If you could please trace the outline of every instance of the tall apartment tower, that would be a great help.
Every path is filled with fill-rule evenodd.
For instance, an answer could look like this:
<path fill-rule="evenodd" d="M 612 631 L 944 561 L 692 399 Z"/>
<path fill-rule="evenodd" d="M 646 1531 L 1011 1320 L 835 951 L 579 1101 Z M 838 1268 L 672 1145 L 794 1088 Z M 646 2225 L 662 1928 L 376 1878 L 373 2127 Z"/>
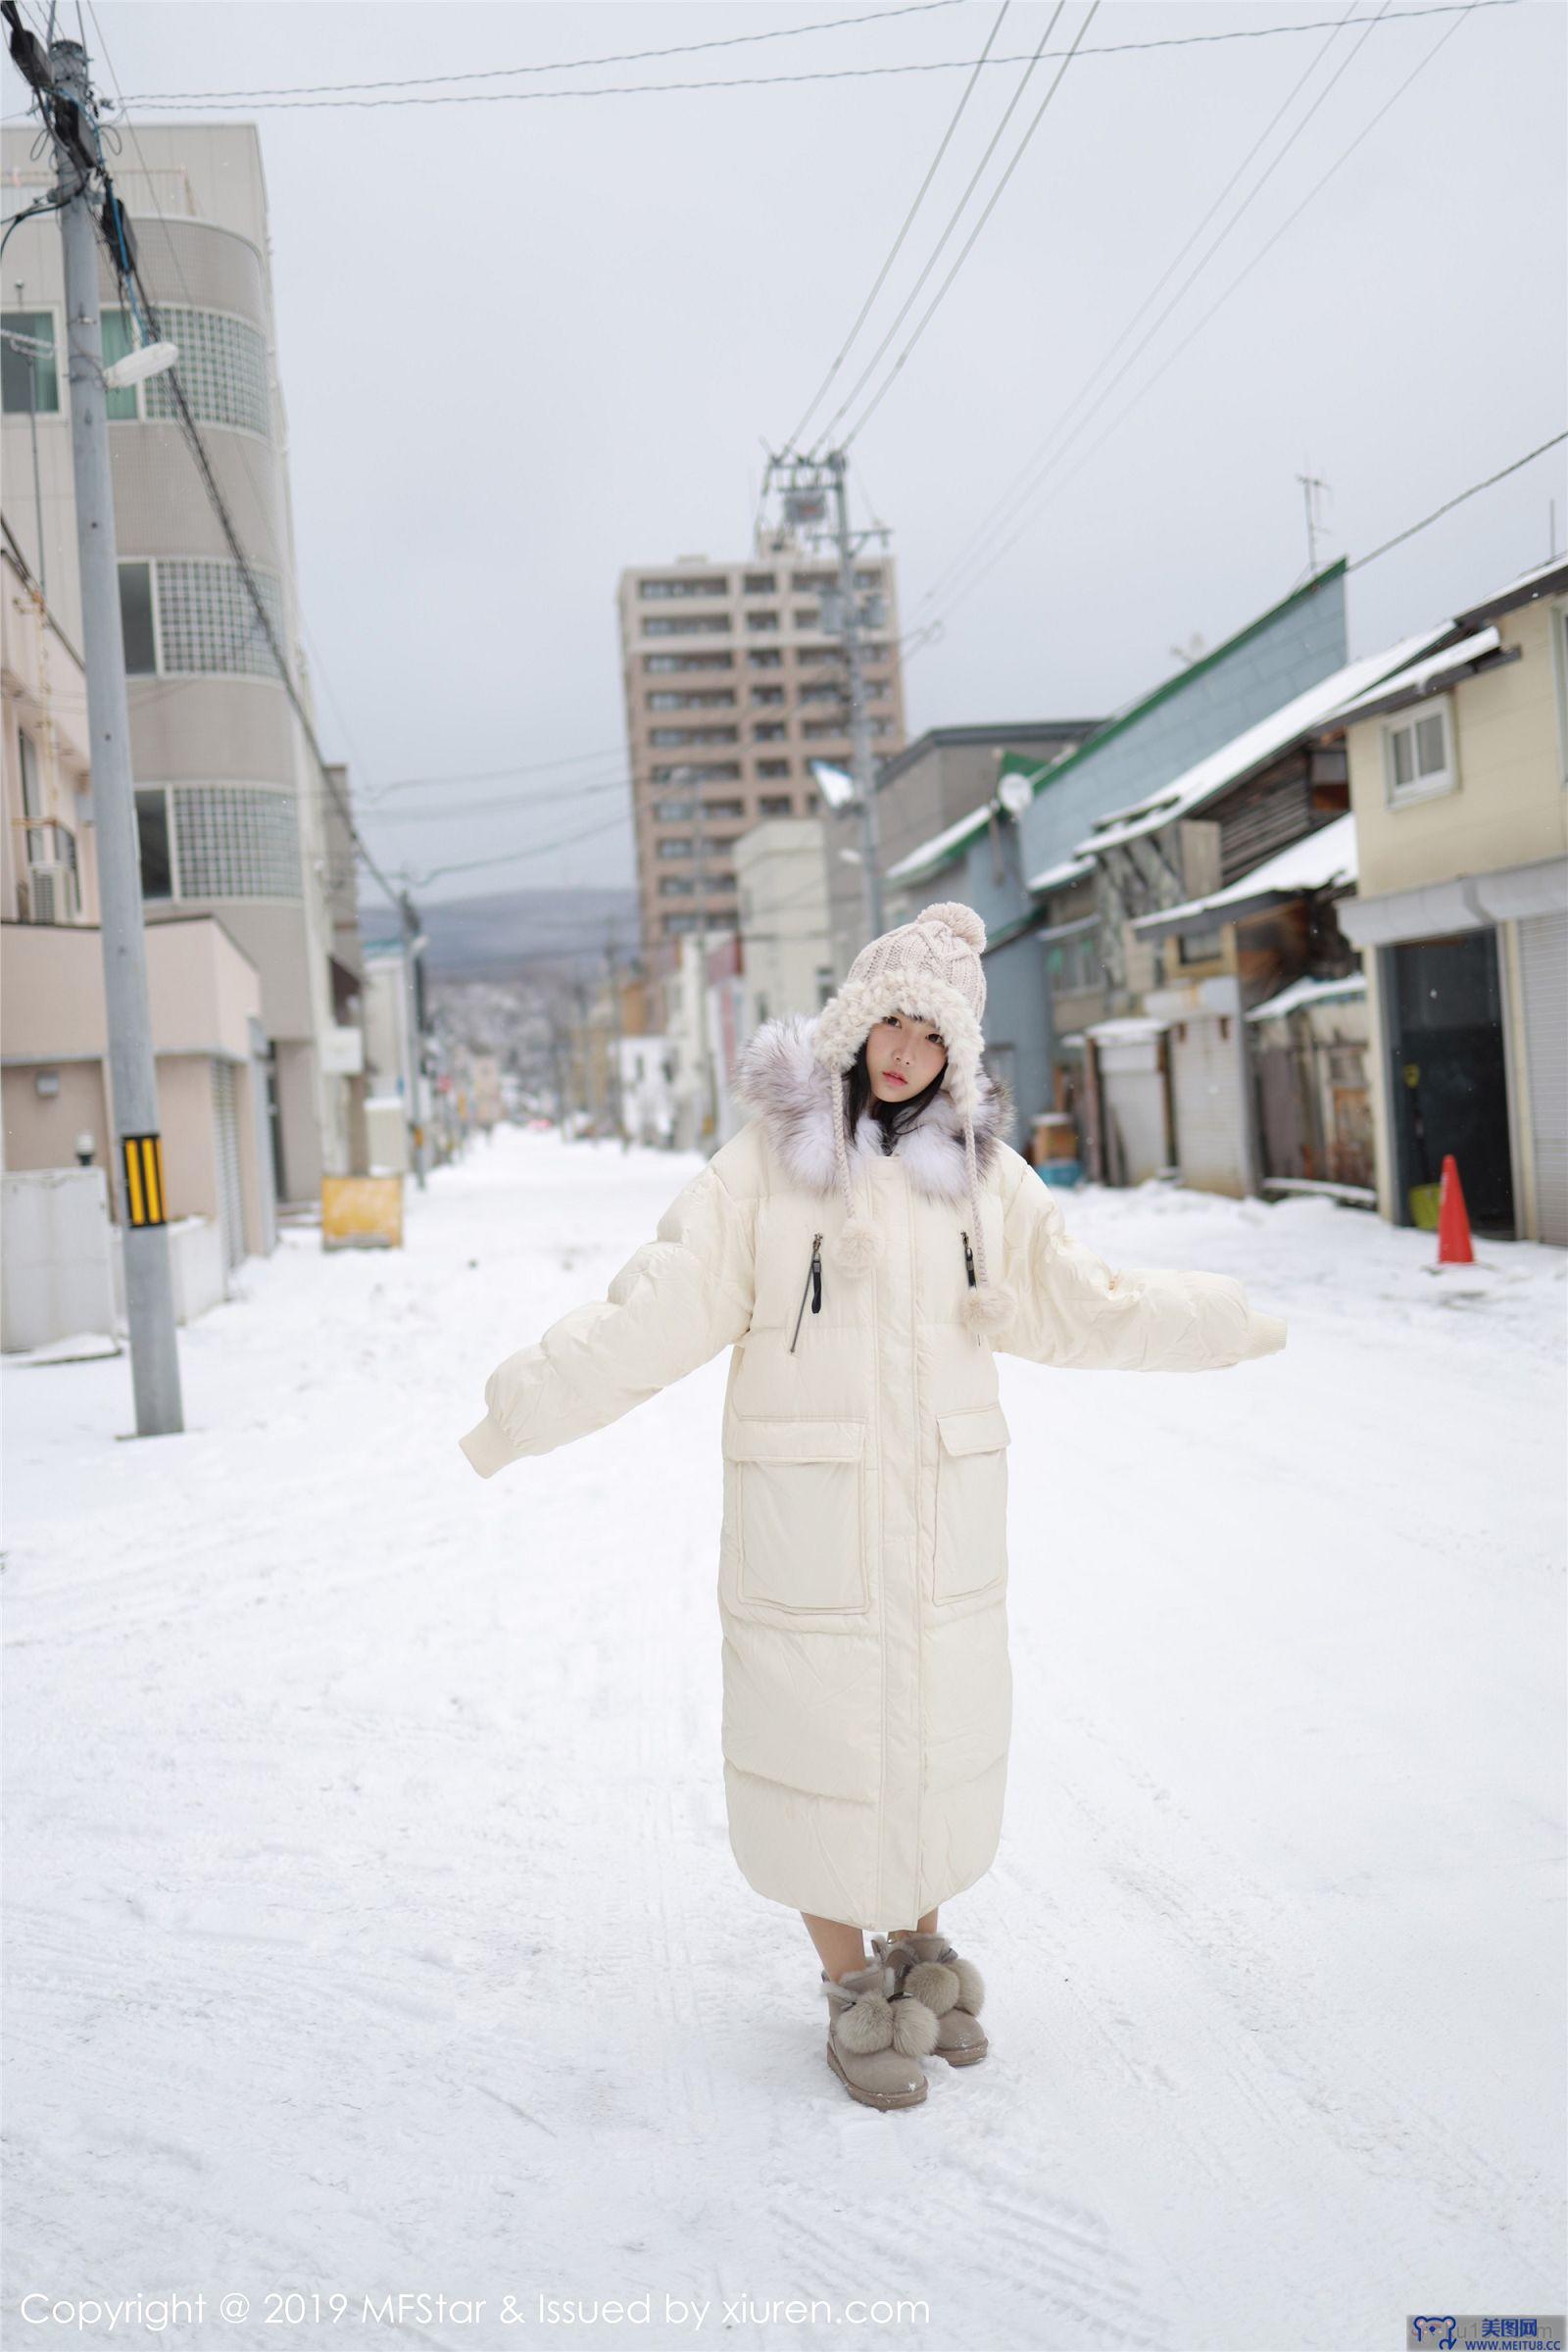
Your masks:
<path fill-rule="evenodd" d="M 259 974 L 267 1123 L 277 1197 L 285 1202 L 318 1200 L 322 1173 L 346 1173 L 355 1160 L 360 1082 L 345 1074 L 341 1033 L 355 1024 L 361 978 L 351 851 L 179 423 L 169 379 L 157 376 L 109 396 L 109 428 L 144 910 L 149 926 L 212 913 Z M 273 631 L 297 681 L 303 678 L 285 416 L 279 380 L 263 155 L 251 122 L 138 127 L 113 162 L 117 189 L 132 220 L 144 276 L 168 336 L 179 345 L 179 374 Z M 15 232 L 5 254 L 5 320 L 43 348 L 29 378 L 15 346 L 6 345 L 4 398 L 5 521 L 65 629 L 80 644 L 60 226 L 47 215 Z M 46 192 L 53 166 L 33 155 L 35 123 L 3 134 L 7 217 Z M 105 358 L 125 352 L 135 332 L 107 258 L 99 257 Z"/>
<path fill-rule="evenodd" d="M 705 557 L 683 557 L 671 564 L 630 568 L 620 576 L 618 607 L 643 941 L 646 949 L 701 928 L 733 929 L 738 915 L 733 844 L 752 826 L 767 818 L 813 815 L 819 805 L 808 762 L 815 758 L 847 768 L 852 753 L 846 666 L 843 646 L 822 627 L 821 593 L 838 584 L 831 560 L 774 546 L 749 562 L 711 563 Z M 882 759 L 904 746 L 905 722 L 893 560 L 867 557 L 856 568 L 857 589 L 877 601 L 880 623 L 866 640 L 864 665 L 874 755 Z"/>

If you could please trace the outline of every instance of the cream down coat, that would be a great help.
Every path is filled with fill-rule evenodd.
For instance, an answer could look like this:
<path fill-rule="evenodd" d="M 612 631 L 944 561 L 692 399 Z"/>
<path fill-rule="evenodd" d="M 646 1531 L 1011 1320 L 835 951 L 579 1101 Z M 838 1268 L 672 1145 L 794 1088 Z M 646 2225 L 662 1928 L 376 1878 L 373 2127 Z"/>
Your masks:
<path fill-rule="evenodd" d="M 717 1589 L 722 1634 L 722 1760 L 732 1850 L 752 1887 L 787 1906 L 866 1929 L 903 1929 L 984 1875 L 999 1845 L 1010 1723 L 1006 1522 L 1008 1425 L 998 1397 L 997 1349 L 1067 1369 L 1204 1370 L 1283 1348 L 1286 1325 L 1252 1310 L 1235 1279 L 1200 1273 L 1112 1271 L 1068 1235 L 1054 1194 L 1003 1137 L 1006 1105 L 989 1077 L 980 1076 L 973 1120 L 988 1261 L 1010 1299 L 1011 1321 L 990 1337 L 965 1328 L 967 1194 L 959 1121 L 945 1091 L 886 1156 L 868 1112 L 849 1145 L 858 1213 L 878 1222 L 883 1246 L 868 1277 L 836 1277 L 830 1249 L 847 1211 L 835 1180 L 827 1072 L 811 1055 L 812 1020 L 766 1021 L 745 1049 L 739 1086 L 755 1115 L 684 1188 L 600 1300 L 574 1308 L 489 1376 L 485 1418 L 460 1442 L 482 1477 L 602 1427 L 729 1347 Z"/>

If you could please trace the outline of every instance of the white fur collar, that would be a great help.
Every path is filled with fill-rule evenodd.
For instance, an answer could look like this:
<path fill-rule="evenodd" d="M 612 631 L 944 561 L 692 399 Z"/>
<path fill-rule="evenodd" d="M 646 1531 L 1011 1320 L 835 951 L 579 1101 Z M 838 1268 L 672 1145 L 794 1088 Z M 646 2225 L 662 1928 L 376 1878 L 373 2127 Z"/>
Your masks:
<path fill-rule="evenodd" d="M 817 1018 L 797 1014 L 763 1021 L 741 1052 L 734 1079 L 735 1096 L 765 1120 L 772 1145 L 792 1179 L 808 1190 L 828 1194 L 836 1188 L 830 1086 L 843 1080 L 825 1068 L 811 1051 Z M 935 1199 L 957 1200 L 963 1196 L 966 1181 L 961 1115 L 944 1087 L 893 1148 L 916 1189 Z M 981 1182 L 1011 1118 L 1006 1089 L 983 1071 L 977 1072 L 974 1134 L 977 1169 Z M 852 1173 L 882 1155 L 879 1125 L 868 1109 L 861 1114 L 855 1136 L 845 1138 Z"/>

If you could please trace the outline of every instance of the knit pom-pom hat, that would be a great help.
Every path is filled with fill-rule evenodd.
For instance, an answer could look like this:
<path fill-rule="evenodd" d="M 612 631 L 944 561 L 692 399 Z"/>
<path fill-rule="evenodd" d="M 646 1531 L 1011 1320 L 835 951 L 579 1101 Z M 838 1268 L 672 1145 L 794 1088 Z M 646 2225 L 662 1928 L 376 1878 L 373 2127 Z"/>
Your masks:
<path fill-rule="evenodd" d="M 842 986 L 817 1016 L 814 1055 L 836 1078 L 830 1092 L 835 1161 L 848 1218 L 830 1253 L 841 1272 L 860 1276 L 875 1266 L 884 1245 L 881 1230 L 870 1217 L 858 1215 L 846 1145 L 843 1079 L 874 1023 L 900 1010 L 941 1030 L 948 1057 L 942 1085 L 961 1116 L 976 1281 L 964 1298 L 964 1322 L 976 1334 L 998 1331 L 1007 1320 L 1012 1306 L 1006 1293 L 989 1282 L 977 1178 L 973 1117 L 984 1042 L 981 1025 L 987 994 L 982 956 L 987 937 L 981 915 L 963 903 L 944 902 L 925 906 L 911 921 L 871 940 L 856 957 Z"/>

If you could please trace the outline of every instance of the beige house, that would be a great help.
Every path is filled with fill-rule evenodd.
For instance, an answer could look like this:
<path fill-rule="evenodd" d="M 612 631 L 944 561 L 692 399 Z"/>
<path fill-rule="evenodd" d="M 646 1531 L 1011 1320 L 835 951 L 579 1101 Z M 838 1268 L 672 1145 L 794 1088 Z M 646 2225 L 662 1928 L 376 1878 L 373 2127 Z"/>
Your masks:
<path fill-rule="evenodd" d="M 818 1010 L 835 983 L 828 929 L 822 821 L 814 818 L 773 819 L 751 829 L 736 846 L 736 865 L 739 893 L 739 926 L 744 985 L 742 1027 L 746 1036 L 767 1018 Z"/>
<path fill-rule="evenodd" d="M 1337 717 L 1344 729 L 1359 852 L 1359 896 L 1339 907 L 1340 925 L 1362 952 L 1368 990 L 1377 1195 L 1381 1214 L 1397 1223 L 1413 1222 L 1412 1194 L 1439 1179 L 1445 1155 L 1454 1154 L 1472 1222 L 1481 1232 L 1568 1245 L 1568 561 L 1556 560 L 1456 616 L 1446 643 L 1346 707 Z"/>

